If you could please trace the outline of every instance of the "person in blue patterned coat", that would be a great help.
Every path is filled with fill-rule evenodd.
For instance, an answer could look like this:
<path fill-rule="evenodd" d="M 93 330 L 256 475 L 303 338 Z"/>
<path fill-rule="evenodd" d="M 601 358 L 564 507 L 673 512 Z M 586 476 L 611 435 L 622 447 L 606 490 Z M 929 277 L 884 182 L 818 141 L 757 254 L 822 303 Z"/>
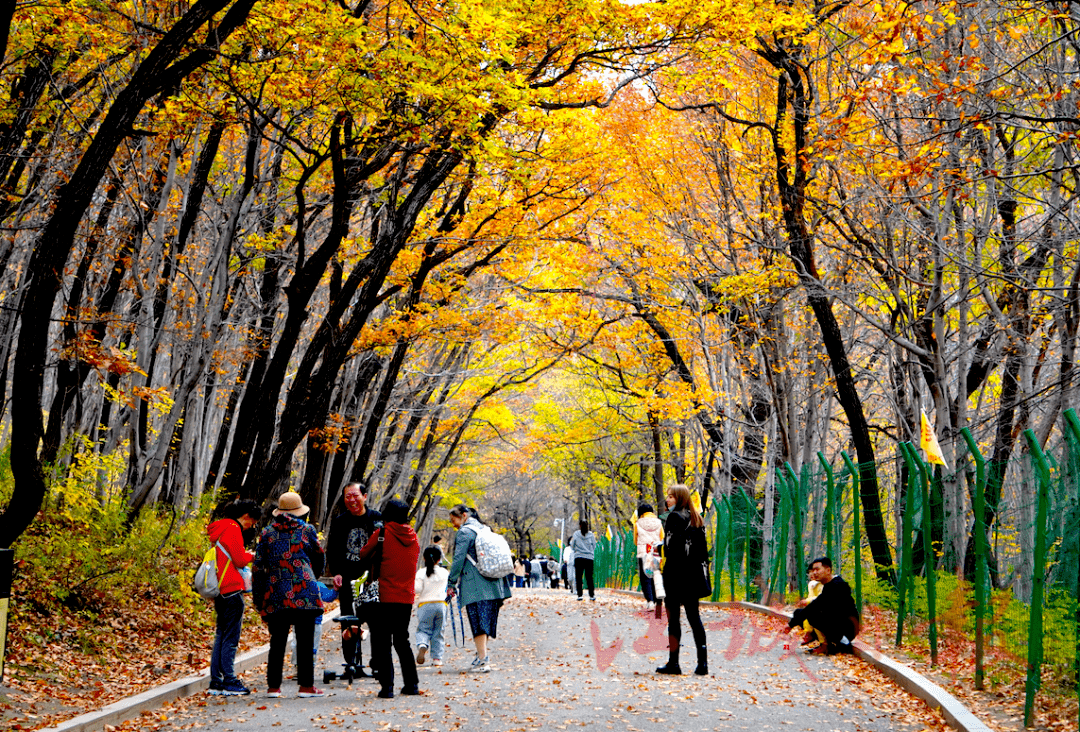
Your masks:
<path fill-rule="evenodd" d="M 253 600 L 270 632 L 270 647 L 267 665 L 267 695 L 273 698 L 280 697 L 283 663 L 290 629 L 295 627 L 299 691 L 300 698 L 322 696 L 325 692 L 314 687 L 314 670 L 313 649 L 316 617 L 322 613 L 323 607 L 317 580 L 324 568 L 324 553 L 314 528 L 304 520 L 310 510 L 296 492 L 288 492 L 280 495 L 272 523 L 262 532 L 255 554 L 253 577 Z"/>

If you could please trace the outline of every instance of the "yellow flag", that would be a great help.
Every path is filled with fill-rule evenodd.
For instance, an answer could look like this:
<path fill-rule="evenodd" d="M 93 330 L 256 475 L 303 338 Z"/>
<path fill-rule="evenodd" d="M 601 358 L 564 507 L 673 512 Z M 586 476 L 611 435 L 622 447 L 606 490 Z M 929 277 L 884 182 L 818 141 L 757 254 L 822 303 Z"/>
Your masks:
<path fill-rule="evenodd" d="M 926 455 L 927 462 L 948 467 L 947 465 L 933 428 L 930 423 L 924 410 L 920 410 L 921 417 L 920 446 Z"/>
<path fill-rule="evenodd" d="M 606 533 L 606 538 L 610 541 L 613 537 L 612 532 L 610 526 L 608 523 Z"/>
<path fill-rule="evenodd" d="M 696 490 L 691 492 L 691 503 L 692 505 L 699 515 L 702 513 L 702 509 L 700 496 Z"/>

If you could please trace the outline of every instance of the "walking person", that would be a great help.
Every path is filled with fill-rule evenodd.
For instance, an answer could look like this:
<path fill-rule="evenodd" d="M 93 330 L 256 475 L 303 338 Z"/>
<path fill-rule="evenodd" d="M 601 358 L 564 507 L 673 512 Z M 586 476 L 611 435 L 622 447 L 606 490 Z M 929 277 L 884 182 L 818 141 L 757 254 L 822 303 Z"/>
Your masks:
<path fill-rule="evenodd" d="M 343 498 L 346 510 L 334 517 L 330 524 L 326 551 L 329 571 L 333 576 L 333 586 L 339 593 L 341 616 L 355 615 L 370 627 L 369 613 L 373 611 L 379 598 L 374 588 L 374 583 L 366 583 L 360 597 L 354 597 L 353 582 L 362 575 L 361 551 L 371 536 L 382 524 L 382 517 L 379 511 L 366 506 L 368 487 L 361 482 L 350 482 L 343 488 Z M 370 676 L 363 670 L 361 629 L 358 623 L 355 627 L 343 628 L 342 641 L 342 651 L 345 663 L 355 668 L 354 675 L 361 677 Z"/>
<path fill-rule="evenodd" d="M 315 528 L 303 519 L 310 511 L 296 492 L 287 492 L 279 496 L 272 523 L 263 530 L 255 555 L 253 578 L 253 598 L 270 633 L 270 646 L 266 670 L 267 695 L 272 698 L 281 697 L 283 665 L 290 630 L 294 628 L 296 641 L 298 697 L 322 697 L 326 692 L 314 687 L 314 638 L 316 617 L 322 614 L 323 606 L 317 580 L 324 568 L 324 552 L 319 542 Z"/>
<path fill-rule="evenodd" d="M 248 695 L 250 691 L 235 674 L 234 667 L 236 651 L 240 640 L 245 603 L 243 597 L 245 582 L 239 570 L 248 567 L 255 556 L 245 550 L 243 533 L 256 525 L 261 514 L 258 504 L 248 499 L 228 503 L 222 510 L 222 518 L 209 524 L 207 531 L 209 539 L 215 544 L 217 553 L 216 560 L 220 593 L 214 600 L 216 630 L 210 665 L 211 674 L 209 690 L 210 695 Z"/>
<path fill-rule="evenodd" d="M 476 655 L 469 670 L 484 673 L 490 671 L 488 648 L 488 638 L 497 638 L 497 627 L 499 612 L 504 600 L 512 595 L 507 577 L 493 579 L 482 576 L 476 566 L 477 557 L 475 545 L 477 534 L 484 528 L 475 513 L 463 504 L 459 504 L 450 510 L 450 521 L 457 530 L 454 549 L 454 556 L 448 579 L 449 595 L 460 594 L 459 603 L 465 607 L 476 648 Z"/>
<path fill-rule="evenodd" d="M 384 505 L 382 514 L 383 524 L 370 538 L 361 551 L 361 561 L 372 565 L 370 570 L 378 581 L 379 599 L 371 619 L 373 664 L 381 689 L 377 695 L 381 698 L 393 698 L 394 669 L 391 654 L 391 646 L 396 653 L 401 669 L 403 685 L 400 691 L 404 695 L 419 695 L 418 676 L 408 628 L 415 596 L 414 588 L 416 567 L 419 555 L 419 544 L 414 530 L 408 523 L 408 506 L 401 500 L 391 499 Z"/>
<path fill-rule="evenodd" d="M 640 582 L 645 601 L 651 605 L 659 602 L 656 597 L 652 568 L 646 565 L 652 562 L 652 553 L 662 542 L 664 535 L 663 527 L 650 504 L 643 502 L 638 505 L 637 516 L 633 532 L 638 561 Z"/>
<path fill-rule="evenodd" d="M 590 600 L 595 602 L 594 571 L 594 558 L 597 539 L 595 534 L 590 531 L 588 520 L 580 520 L 578 530 L 572 535 L 569 545 L 574 555 L 575 584 L 578 602 L 583 600 L 583 579 L 587 582 Z"/>
<path fill-rule="evenodd" d="M 515 582 L 514 586 L 518 588 L 523 588 L 525 585 L 525 563 L 521 557 L 516 557 L 514 563 L 514 572 Z"/>
<path fill-rule="evenodd" d="M 665 526 L 665 537 L 663 545 L 664 559 L 662 578 L 666 593 L 665 603 L 668 614 L 669 656 L 667 664 L 656 669 L 657 673 L 679 675 L 681 671 L 679 664 L 679 647 L 681 638 L 680 607 L 685 609 L 688 623 L 692 631 L 697 653 L 697 665 L 694 674 L 708 675 L 705 630 L 699 613 L 699 599 L 712 593 L 708 570 L 708 553 L 703 520 L 693 505 L 690 491 L 685 485 L 675 484 L 668 488 L 666 502 L 669 512 Z"/>
<path fill-rule="evenodd" d="M 424 566 L 417 570 L 414 582 L 418 618 L 416 632 L 417 655 L 416 662 L 420 665 L 424 664 L 429 648 L 431 652 L 433 666 L 443 666 L 442 658 L 445 647 L 444 627 L 447 610 L 447 588 L 449 573 L 447 569 L 439 565 L 443 557 L 442 549 L 433 545 L 426 548 L 423 553 Z"/>

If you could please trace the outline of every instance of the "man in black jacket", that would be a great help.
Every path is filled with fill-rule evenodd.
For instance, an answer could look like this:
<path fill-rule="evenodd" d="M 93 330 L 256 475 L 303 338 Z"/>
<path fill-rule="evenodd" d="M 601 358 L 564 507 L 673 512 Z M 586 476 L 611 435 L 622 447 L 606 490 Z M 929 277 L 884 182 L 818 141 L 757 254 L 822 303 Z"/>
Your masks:
<path fill-rule="evenodd" d="M 339 514 L 330 523 L 326 554 L 330 573 L 334 575 L 333 579 L 334 587 L 339 590 L 341 616 L 355 615 L 363 622 L 368 622 L 368 612 L 376 602 L 354 602 L 352 582 L 362 575 L 360 552 L 376 529 L 382 525 L 382 517 L 379 511 L 365 507 L 369 488 L 361 482 L 351 482 L 344 487 L 344 501 L 347 510 Z M 368 675 L 363 671 L 360 626 L 344 630 L 342 648 L 345 662 L 354 666 L 362 677 Z"/>
<path fill-rule="evenodd" d="M 851 642 L 858 633 L 860 624 L 859 614 L 848 583 L 838 575 L 833 575 L 832 561 L 827 557 L 820 557 L 812 561 L 809 573 L 811 578 L 821 583 L 822 590 L 820 595 L 804 607 L 796 608 L 788 627 L 793 628 L 802 626 L 803 621 L 807 621 L 811 627 L 825 637 L 825 642 L 811 652 L 826 654 L 852 652 Z"/>

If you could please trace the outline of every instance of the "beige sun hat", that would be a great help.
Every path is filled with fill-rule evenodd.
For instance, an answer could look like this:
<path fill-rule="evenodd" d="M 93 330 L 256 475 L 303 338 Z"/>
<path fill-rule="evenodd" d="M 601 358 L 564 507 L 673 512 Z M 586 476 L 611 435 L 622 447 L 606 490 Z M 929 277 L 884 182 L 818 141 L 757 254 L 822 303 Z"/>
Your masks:
<path fill-rule="evenodd" d="M 284 514 L 288 514 L 295 517 L 301 517 L 309 514 L 310 508 L 304 504 L 298 493 L 290 491 L 280 495 L 278 501 L 278 508 L 272 512 L 274 516 Z"/>

